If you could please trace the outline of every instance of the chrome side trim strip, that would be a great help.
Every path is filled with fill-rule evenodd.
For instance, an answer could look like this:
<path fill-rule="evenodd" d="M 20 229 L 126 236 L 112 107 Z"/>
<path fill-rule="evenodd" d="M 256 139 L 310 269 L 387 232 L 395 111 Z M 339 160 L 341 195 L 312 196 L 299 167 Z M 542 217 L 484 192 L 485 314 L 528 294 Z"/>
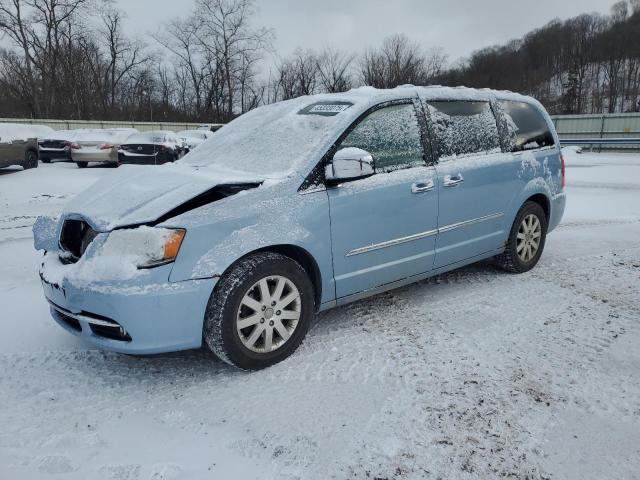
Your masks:
<path fill-rule="evenodd" d="M 346 255 L 347 257 L 357 255 L 384 248 L 420 239 L 425 238 L 436 235 L 439 231 L 435 229 L 403 237 L 402 237 L 387 241 L 362 247 L 349 251 Z"/>
<path fill-rule="evenodd" d="M 415 261 L 419 259 L 433 255 L 436 252 L 432 251 L 426 252 L 381 264 L 348 273 L 335 277 L 335 280 L 338 281 L 350 278 L 386 268 L 408 262 Z"/>
<path fill-rule="evenodd" d="M 390 240 L 362 247 L 350 251 L 345 255 L 348 257 L 373 251 L 429 237 L 441 233 L 445 233 L 456 229 L 502 217 L 504 214 L 501 212 L 469 220 L 448 225 L 444 227 Z"/>
<path fill-rule="evenodd" d="M 475 224 L 494 219 L 504 216 L 502 212 L 499 213 L 497 213 L 469 220 L 448 225 L 444 227 L 438 229 L 438 233 L 443 233 L 451 231 L 460 228 Z"/>

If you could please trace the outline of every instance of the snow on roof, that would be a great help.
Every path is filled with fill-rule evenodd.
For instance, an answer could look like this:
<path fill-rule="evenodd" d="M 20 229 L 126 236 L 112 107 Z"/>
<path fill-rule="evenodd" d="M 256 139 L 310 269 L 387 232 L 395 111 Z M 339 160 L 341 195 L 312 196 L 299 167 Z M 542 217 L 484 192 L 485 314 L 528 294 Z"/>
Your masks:
<path fill-rule="evenodd" d="M 127 138 L 127 143 L 153 143 L 164 142 L 167 136 L 171 136 L 175 135 L 173 131 L 157 130 L 152 131 L 146 131 L 133 134 Z"/>
<path fill-rule="evenodd" d="M 26 140 L 30 138 L 41 138 L 54 130 L 49 127 L 41 125 L 7 123 L 0 123 L 0 140 Z"/>
<path fill-rule="evenodd" d="M 361 87 L 342 93 L 305 96 L 260 107 L 244 114 L 223 127 L 210 139 L 184 157 L 183 162 L 191 165 L 208 166 L 218 169 L 243 171 L 269 177 L 281 177 L 298 170 L 302 163 L 315 163 L 343 130 L 368 108 L 382 102 L 419 96 L 428 100 L 434 99 L 488 100 L 492 98 L 523 100 L 529 98 L 508 92 L 434 86 L 430 87 L 420 87 L 406 85 L 392 89 L 377 89 L 373 87 Z"/>

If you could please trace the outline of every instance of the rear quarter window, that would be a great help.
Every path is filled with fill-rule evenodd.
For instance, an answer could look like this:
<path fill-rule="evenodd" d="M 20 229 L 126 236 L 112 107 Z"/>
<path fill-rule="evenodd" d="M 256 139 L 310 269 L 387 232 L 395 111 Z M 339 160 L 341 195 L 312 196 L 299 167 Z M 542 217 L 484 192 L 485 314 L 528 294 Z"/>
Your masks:
<path fill-rule="evenodd" d="M 502 112 L 506 120 L 506 129 L 505 150 L 510 151 L 525 151 L 548 147 L 555 145 L 554 138 L 544 117 L 540 111 L 533 105 L 523 102 L 502 100 L 497 102 L 499 108 Z"/>
<path fill-rule="evenodd" d="M 429 114 L 434 132 L 437 157 L 441 159 L 456 156 L 464 156 L 481 154 L 496 153 L 501 151 L 497 124 L 489 103 L 482 101 L 432 101 L 427 103 Z"/>

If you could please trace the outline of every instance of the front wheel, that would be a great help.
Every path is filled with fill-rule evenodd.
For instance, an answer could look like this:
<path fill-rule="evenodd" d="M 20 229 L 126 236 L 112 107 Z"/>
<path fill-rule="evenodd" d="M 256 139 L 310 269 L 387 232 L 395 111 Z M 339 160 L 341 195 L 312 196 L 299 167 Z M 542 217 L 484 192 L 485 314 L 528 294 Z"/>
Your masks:
<path fill-rule="evenodd" d="M 25 154 L 25 159 L 23 165 L 24 170 L 28 169 L 37 168 L 38 166 L 38 155 L 35 151 L 31 150 L 28 150 Z"/>
<path fill-rule="evenodd" d="M 537 203 L 528 200 L 520 209 L 513 224 L 504 252 L 495 258 L 499 266 L 507 271 L 514 273 L 522 273 L 531 270 L 539 261 L 545 245 L 547 229 L 547 219 L 543 208 Z"/>
<path fill-rule="evenodd" d="M 314 288 L 304 268 L 291 258 L 273 252 L 260 252 L 246 257 L 235 264 L 221 277 L 210 298 L 205 315 L 204 338 L 210 349 L 223 361 L 243 369 L 258 370 L 282 361 L 293 353 L 301 343 L 308 330 L 314 311 Z"/>

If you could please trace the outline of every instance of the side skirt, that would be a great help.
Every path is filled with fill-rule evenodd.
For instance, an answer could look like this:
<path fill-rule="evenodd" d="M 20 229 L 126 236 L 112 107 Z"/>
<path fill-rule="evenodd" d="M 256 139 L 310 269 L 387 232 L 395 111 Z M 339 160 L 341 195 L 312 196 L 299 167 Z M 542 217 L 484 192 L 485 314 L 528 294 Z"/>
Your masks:
<path fill-rule="evenodd" d="M 333 301 L 326 302 L 320 305 L 318 311 L 323 311 L 338 306 L 344 305 L 388 291 L 408 285 L 442 273 L 446 272 L 490 258 L 504 252 L 504 248 L 493 250 L 464 260 L 456 263 L 447 265 L 421 274 L 412 276 L 360 292 L 343 297 Z"/>

